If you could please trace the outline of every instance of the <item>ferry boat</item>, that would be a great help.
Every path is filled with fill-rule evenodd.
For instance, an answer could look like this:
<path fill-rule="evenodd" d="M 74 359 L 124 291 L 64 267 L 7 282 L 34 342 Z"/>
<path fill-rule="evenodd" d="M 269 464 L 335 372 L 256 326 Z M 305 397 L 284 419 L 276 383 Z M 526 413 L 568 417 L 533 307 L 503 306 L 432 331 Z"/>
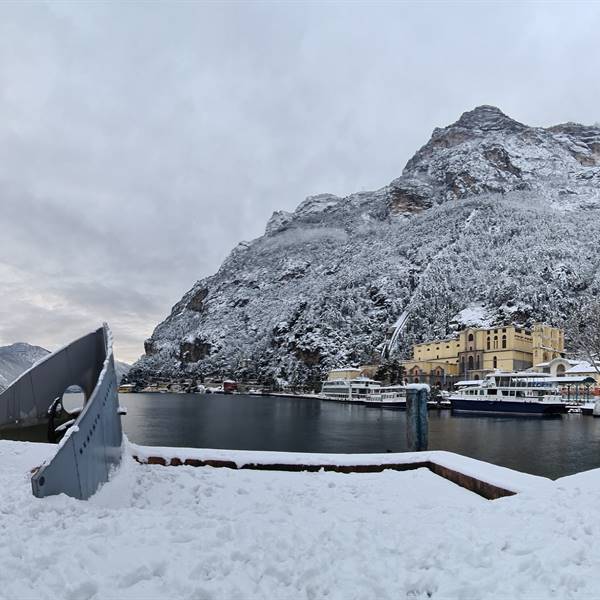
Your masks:
<path fill-rule="evenodd" d="M 484 380 L 458 382 L 456 391 L 451 394 L 450 399 L 452 411 L 466 411 L 488 413 L 501 413 L 538 415 L 557 414 L 567 413 L 567 404 L 560 393 L 556 383 L 549 374 L 528 372 L 517 373 L 497 372 L 486 375 Z"/>
<path fill-rule="evenodd" d="M 401 385 L 395 385 L 397 386 L 380 387 L 379 392 L 368 396 L 363 400 L 363 404 L 374 407 L 395 408 L 406 408 L 406 387 Z"/>
<path fill-rule="evenodd" d="M 406 398 L 404 386 L 381 387 L 381 383 L 365 377 L 357 377 L 353 379 L 336 379 L 323 382 L 321 393 L 321 398 L 343 402 L 363 404 L 370 406 L 383 407 L 396 407 L 401 408 L 406 406 Z"/>

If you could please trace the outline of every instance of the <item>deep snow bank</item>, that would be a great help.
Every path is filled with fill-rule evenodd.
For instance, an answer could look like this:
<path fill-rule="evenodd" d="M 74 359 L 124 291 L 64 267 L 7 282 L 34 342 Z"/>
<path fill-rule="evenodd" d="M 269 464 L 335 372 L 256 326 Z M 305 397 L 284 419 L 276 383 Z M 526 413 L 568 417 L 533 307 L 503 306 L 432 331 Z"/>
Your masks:
<path fill-rule="evenodd" d="M 0 441 L 0 598 L 65 598 L 69 600 L 116 598 L 340 598 L 591 598 L 600 595 L 600 554 L 594 543 L 600 534 L 600 470 L 572 477 L 491 503 L 424 470 L 372 474 L 294 473 L 184 467 L 141 466 L 127 458 L 112 479 L 91 501 L 83 502 L 63 496 L 38 500 L 30 494 L 29 471 L 54 451 L 50 445 Z"/>

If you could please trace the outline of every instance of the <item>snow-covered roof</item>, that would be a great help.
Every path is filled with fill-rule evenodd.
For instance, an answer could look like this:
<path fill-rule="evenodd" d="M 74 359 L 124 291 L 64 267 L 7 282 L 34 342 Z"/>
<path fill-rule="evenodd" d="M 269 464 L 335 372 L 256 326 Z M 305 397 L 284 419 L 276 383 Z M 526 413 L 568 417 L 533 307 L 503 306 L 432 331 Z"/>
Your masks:
<path fill-rule="evenodd" d="M 556 362 L 565 362 L 572 365 L 577 365 L 581 361 L 577 361 L 560 357 L 547 362 L 539 363 L 534 366 L 539 367 L 546 367 L 551 365 Z"/>
<path fill-rule="evenodd" d="M 590 373 L 598 373 L 597 369 L 600 369 L 600 365 L 598 362 L 596 367 L 592 366 L 588 361 L 582 361 L 573 367 L 565 371 L 565 374 L 573 375 L 577 374 Z"/>

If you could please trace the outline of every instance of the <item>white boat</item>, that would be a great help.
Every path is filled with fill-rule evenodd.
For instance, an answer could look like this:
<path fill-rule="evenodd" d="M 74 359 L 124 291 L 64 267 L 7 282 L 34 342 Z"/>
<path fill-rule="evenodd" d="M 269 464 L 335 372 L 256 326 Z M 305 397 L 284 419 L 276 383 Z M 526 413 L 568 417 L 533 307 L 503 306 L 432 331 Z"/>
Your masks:
<path fill-rule="evenodd" d="M 483 380 L 458 382 L 456 391 L 451 394 L 450 400 L 453 411 L 466 411 L 488 413 L 504 413 L 541 415 L 566 413 L 568 405 L 561 394 L 555 380 L 548 374 L 529 372 L 514 373 L 497 371 L 487 375 Z"/>
<path fill-rule="evenodd" d="M 394 407 L 401 408 L 406 406 L 406 392 L 404 386 L 398 386 L 382 387 L 381 383 L 365 377 L 359 377 L 352 379 L 338 379 L 325 381 L 322 385 L 321 398 L 343 402 L 355 403 L 378 407 Z"/>

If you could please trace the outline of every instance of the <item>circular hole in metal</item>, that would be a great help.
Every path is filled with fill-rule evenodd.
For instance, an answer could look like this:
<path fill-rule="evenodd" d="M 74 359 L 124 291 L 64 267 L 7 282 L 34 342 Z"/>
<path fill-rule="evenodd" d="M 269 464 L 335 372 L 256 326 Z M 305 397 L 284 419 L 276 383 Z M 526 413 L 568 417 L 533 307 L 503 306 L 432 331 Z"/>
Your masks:
<path fill-rule="evenodd" d="M 86 401 L 85 394 L 82 388 L 77 385 L 70 385 L 63 393 L 62 400 L 62 404 L 65 410 L 68 412 L 74 411 L 83 407 Z"/>

